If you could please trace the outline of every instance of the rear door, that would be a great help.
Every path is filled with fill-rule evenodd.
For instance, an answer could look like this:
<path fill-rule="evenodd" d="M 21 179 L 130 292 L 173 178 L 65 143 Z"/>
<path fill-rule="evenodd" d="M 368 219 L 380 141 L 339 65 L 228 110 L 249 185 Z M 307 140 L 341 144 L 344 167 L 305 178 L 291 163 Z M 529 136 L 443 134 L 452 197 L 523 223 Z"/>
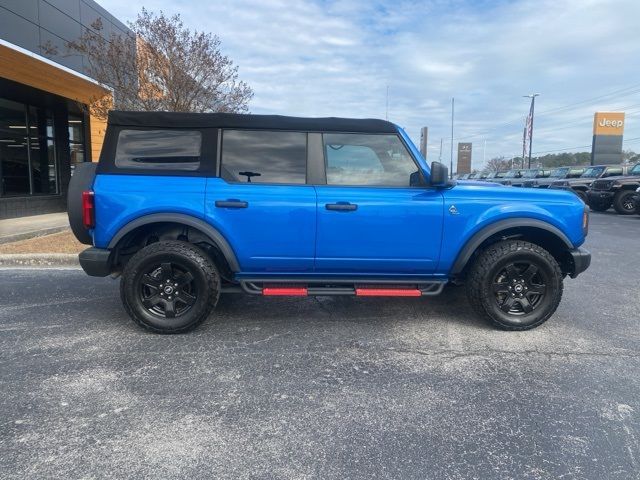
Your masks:
<path fill-rule="evenodd" d="M 305 273 L 313 271 L 316 224 L 316 195 L 314 187 L 306 184 L 307 170 L 307 134 L 302 132 L 252 130 L 230 130 L 222 130 L 219 160 L 220 178 L 208 178 L 205 205 L 205 218 L 224 235 L 234 250 L 243 272 Z"/>
<path fill-rule="evenodd" d="M 443 197 L 438 190 L 412 185 L 419 176 L 419 168 L 397 134 L 324 133 L 322 143 L 326 172 L 326 185 L 316 185 L 318 200 L 318 215 L 316 261 L 316 271 L 327 273 L 380 274 L 427 274 L 436 270 L 441 245 L 443 214 Z"/>

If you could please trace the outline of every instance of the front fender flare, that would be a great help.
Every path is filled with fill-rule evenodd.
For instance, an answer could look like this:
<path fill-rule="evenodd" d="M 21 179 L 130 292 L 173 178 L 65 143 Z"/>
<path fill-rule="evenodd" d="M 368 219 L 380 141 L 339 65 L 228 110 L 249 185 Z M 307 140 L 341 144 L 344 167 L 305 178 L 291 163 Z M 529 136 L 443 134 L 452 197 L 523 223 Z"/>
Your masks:
<path fill-rule="evenodd" d="M 461 273 L 467 263 L 473 254 L 482 243 L 490 237 L 504 230 L 520 227 L 531 227 L 541 229 L 553 234 L 561 240 L 566 246 L 568 250 L 575 248 L 568 237 L 559 229 L 555 226 L 541 220 L 526 218 L 512 218 L 502 220 L 491 224 L 484 227 L 473 235 L 466 243 L 456 258 L 450 273 L 454 275 Z"/>
<path fill-rule="evenodd" d="M 111 249 L 116 247 L 119 242 L 127 234 L 136 229 L 145 225 L 156 223 L 176 223 L 186 225 L 200 231 L 208 237 L 220 250 L 226 259 L 232 272 L 240 272 L 240 267 L 235 254 L 229 243 L 219 231 L 204 221 L 195 217 L 189 215 L 176 213 L 158 213 L 142 216 L 132 221 L 123 226 L 113 237 L 109 243 L 108 248 Z"/>

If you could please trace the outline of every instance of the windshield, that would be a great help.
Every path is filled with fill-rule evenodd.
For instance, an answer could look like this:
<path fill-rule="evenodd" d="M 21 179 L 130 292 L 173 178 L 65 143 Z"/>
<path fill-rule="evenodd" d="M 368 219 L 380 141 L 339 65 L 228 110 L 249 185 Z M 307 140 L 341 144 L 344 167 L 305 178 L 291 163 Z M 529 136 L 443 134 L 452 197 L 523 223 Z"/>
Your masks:
<path fill-rule="evenodd" d="M 519 172 L 519 170 L 509 170 L 504 176 L 504 178 L 515 178 Z"/>
<path fill-rule="evenodd" d="M 539 172 L 538 170 L 527 170 L 521 172 L 523 178 L 535 178 L 536 176 Z"/>
<path fill-rule="evenodd" d="M 637 164 L 630 170 L 630 174 L 633 175 L 640 175 L 640 163 L 638 164 Z"/>
<path fill-rule="evenodd" d="M 568 173 L 569 169 L 570 168 L 560 168 L 553 170 L 550 175 L 550 177 L 555 178 L 562 178 Z"/>
<path fill-rule="evenodd" d="M 583 178 L 595 178 L 601 175 L 605 168 L 605 167 L 600 166 L 602 167 L 591 167 L 586 170 L 582 175 Z"/>

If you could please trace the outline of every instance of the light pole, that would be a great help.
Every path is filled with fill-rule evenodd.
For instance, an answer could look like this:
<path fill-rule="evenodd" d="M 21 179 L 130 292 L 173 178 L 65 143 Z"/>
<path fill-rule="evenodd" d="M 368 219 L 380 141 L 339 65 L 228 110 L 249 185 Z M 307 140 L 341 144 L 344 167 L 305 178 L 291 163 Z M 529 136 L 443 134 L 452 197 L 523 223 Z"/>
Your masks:
<path fill-rule="evenodd" d="M 531 94 L 522 96 L 526 98 L 531 98 L 531 102 L 529 115 L 527 118 L 527 125 L 529 136 L 529 141 L 528 164 L 528 168 L 531 169 L 532 147 L 533 125 L 534 115 L 535 97 L 539 96 L 539 93 L 535 93 Z"/>
<path fill-rule="evenodd" d="M 454 99 L 452 96 L 451 105 L 451 136 L 450 159 L 450 169 L 449 173 L 451 179 L 453 175 L 453 160 L 454 138 Z"/>

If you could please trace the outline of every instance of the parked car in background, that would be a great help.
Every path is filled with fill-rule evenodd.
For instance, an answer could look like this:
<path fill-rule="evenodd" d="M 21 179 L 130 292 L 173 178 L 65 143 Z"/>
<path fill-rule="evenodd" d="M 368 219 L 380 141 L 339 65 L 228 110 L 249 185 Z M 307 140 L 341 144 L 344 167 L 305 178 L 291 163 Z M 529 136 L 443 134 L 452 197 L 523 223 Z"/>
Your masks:
<path fill-rule="evenodd" d="M 526 187 L 539 188 L 547 188 L 554 182 L 561 179 L 571 179 L 580 177 L 585 171 L 585 167 L 559 167 L 552 170 L 548 176 L 544 177 L 526 180 L 522 185 Z"/>
<path fill-rule="evenodd" d="M 545 178 L 549 177 L 551 170 L 542 168 L 533 168 L 533 169 L 520 170 L 521 176 L 519 178 L 512 180 L 510 184 L 515 187 L 521 187 L 526 186 L 525 183 L 534 180 L 532 179 Z"/>
<path fill-rule="evenodd" d="M 553 315 L 561 299 L 565 276 L 575 277 L 589 267 L 591 255 L 581 247 L 588 233 L 589 208 L 568 192 L 527 190 L 449 181 L 447 167 L 435 161 L 429 166 L 401 127 L 387 121 L 337 118 L 300 118 L 284 116 L 111 111 L 99 163 L 79 164 L 69 186 L 68 212 L 71 228 L 79 241 L 92 246 L 79 254 L 80 265 L 89 276 L 120 276 L 120 294 L 126 311 L 137 324 L 156 333 L 180 333 L 196 327 L 212 313 L 221 294 L 240 293 L 265 296 L 305 296 L 416 297 L 438 295 L 449 282 L 464 283 L 472 309 L 501 329 L 524 330 L 539 326 Z"/>
<path fill-rule="evenodd" d="M 587 204 L 587 192 L 591 183 L 595 180 L 601 178 L 606 178 L 625 174 L 627 170 L 626 166 L 616 165 L 599 165 L 587 167 L 580 177 L 573 179 L 567 179 L 555 181 L 549 187 L 553 189 L 560 189 L 571 190 Z"/>
<path fill-rule="evenodd" d="M 600 179 L 593 181 L 587 193 L 588 203 L 591 208 L 596 211 L 607 211 L 612 205 L 618 214 L 627 215 L 634 214 L 636 210 L 635 202 L 636 190 L 640 185 L 640 163 L 629 169 L 627 175 L 616 176 Z"/>
<path fill-rule="evenodd" d="M 504 170 L 502 171 L 495 171 L 489 172 L 485 178 L 484 179 L 485 181 L 499 183 L 500 179 L 504 178 L 508 171 Z"/>
<path fill-rule="evenodd" d="M 513 182 L 519 180 L 522 176 L 523 169 L 511 169 L 505 173 L 503 177 L 493 180 L 497 183 L 500 183 L 504 185 L 512 185 Z"/>

